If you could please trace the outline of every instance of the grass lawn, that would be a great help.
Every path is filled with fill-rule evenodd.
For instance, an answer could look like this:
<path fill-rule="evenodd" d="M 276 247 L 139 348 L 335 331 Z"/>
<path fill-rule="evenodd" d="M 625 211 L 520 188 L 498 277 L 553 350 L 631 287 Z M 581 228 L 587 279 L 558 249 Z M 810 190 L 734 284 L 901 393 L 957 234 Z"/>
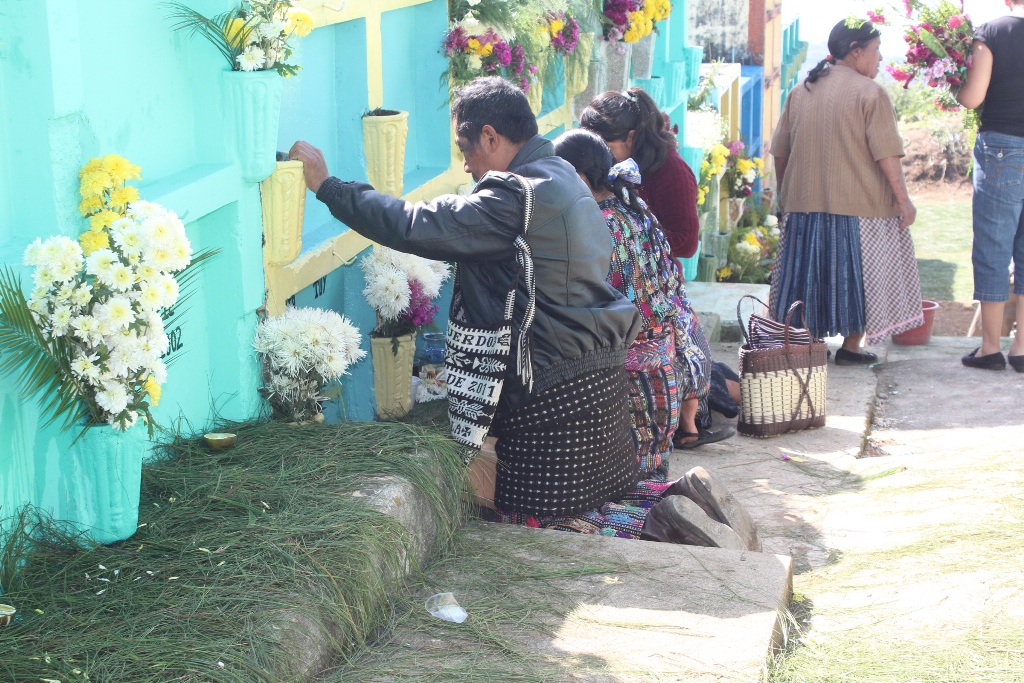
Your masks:
<path fill-rule="evenodd" d="M 933 204 L 918 204 L 917 220 L 911 228 L 917 254 L 923 298 L 941 301 L 958 301 L 968 303 L 972 301 L 973 289 L 973 276 L 971 262 L 972 234 L 971 201 L 959 201 Z"/>

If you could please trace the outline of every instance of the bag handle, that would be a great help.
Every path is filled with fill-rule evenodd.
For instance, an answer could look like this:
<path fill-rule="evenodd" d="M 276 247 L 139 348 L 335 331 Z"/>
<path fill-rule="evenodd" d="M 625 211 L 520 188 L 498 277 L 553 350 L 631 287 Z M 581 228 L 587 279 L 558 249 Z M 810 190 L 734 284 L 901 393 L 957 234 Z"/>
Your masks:
<path fill-rule="evenodd" d="M 789 333 L 790 333 L 792 317 L 798 309 L 804 305 L 803 301 L 795 301 L 791 306 L 787 313 L 784 323 L 784 328 L 783 332 L 784 340 L 784 345 L 787 355 L 787 360 L 789 355 L 790 340 Z"/>
<path fill-rule="evenodd" d="M 748 294 L 740 298 L 737 304 L 737 320 L 744 337 L 745 343 L 749 344 L 750 340 L 748 333 L 745 327 L 744 328 L 741 312 L 741 306 L 743 301 L 748 298 L 752 299 L 767 309 L 769 307 L 764 302 L 754 295 Z"/>
<path fill-rule="evenodd" d="M 792 318 L 797 310 L 804 305 L 804 301 L 796 301 L 791 306 L 787 313 L 784 325 L 784 347 L 788 369 L 792 371 L 801 387 L 800 396 L 795 406 L 790 419 L 790 426 L 796 420 L 805 399 L 808 403 L 812 419 L 816 418 L 816 411 L 809 392 L 809 386 L 811 370 L 810 360 L 813 349 L 813 339 L 808 345 L 808 374 L 806 379 L 801 376 L 799 369 L 794 367 L 789 336 Z"/>
<path fill-rule="evenodd" d="M 511 172 L 511 177 L 521 186 L 524 196 L 524 216 L 522 233 L 514 240 L 517 251 L 516 257 L 519 267 L 506 306 L 506 320 L 511 320 L 514 310 L 515 292 L 520 274 L 524 274 L 528 297 L 528 301 L 524 318 L 520 326 L 516 362 L 517 373 L 529 391 L 533 391 L 532 344 L 532 325 L 536 310 L 536 284 L 531 249 L 526 239 L 535 208 L 535 192 L 531 183 L 526 178 Z"/>

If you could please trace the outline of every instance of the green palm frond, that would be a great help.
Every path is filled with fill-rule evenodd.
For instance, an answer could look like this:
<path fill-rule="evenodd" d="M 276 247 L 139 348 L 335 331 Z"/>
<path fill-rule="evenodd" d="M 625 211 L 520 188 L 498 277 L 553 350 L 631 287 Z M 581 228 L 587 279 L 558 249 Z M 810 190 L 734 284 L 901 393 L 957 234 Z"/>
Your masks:
<path fill-rule="evenodd" d="M 196 253 L 188 266 L 176 275 L 179 286 L 179 299 L 172 308 L 165 311 L 164 324 L 165 330 L 169 330 L 181 324 L 181 320 L 188 309 L 188 303 L 198 292 L 197 286 L 198 278 L 207 262 L 220 254 L 221 249 L 205 249 Z M 165 363 L 169 366 L 181 355 L 172 352 L 164 358 Z"/>
<path fill-rule="evenodd" d="M 238 15 L 238 9 L 228 11 L 210 18 L 180 2 L 161 3 L 168 11 L 168 18 L 174 22 L 171 29 L 183 31 L 191 38 L 199 35 L 207 39 L 224 57 L 228 62 L 230 67 L 234 69 L 236 57 L 242 52 L 241 46 L 245 45 L 247 37 L 254 28 L 248 18 L 232 42 L 227 39 L 229 25 Z"/>
<path fill-rule="evenodd" d="M 67 431 L 78 420 L 90 416 L 90 407 L 83 399 L 83 393 L 71 370 L 72 349 L 67 339 L 56 339 L 49 343 L 32 316 L 21 288 L 20 278 L 6 267 L 0 273 L 0 375 L 17 374 L 17 381 L 21 386 L 21 397 L 26 400 L 39 391 L 39 405 L 46 420 L 43 427 L 61 419 L 63 423 L 61 431 Z"/>

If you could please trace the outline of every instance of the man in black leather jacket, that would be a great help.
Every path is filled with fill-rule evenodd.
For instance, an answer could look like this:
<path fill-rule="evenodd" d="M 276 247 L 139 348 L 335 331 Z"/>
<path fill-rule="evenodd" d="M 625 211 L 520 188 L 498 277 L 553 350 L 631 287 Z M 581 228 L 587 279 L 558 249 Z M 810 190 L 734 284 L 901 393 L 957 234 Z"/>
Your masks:
<path fill-rule="evenodd" d="M 631 302 L 606 283 L 612 245 L 600 209 L 571 165 L 554 155 L 552 143 L 538 135 L 537 123 L 522 92 L 501 78 L 480 78 L 458 92 L 451 111 L 457 143 L 465 158 L 465 168 L 478 184 L 470 196 L 445 195 L 428 202 L 412 203 L 376 192 L 369 184 L 330 177 L 321 152 L 305 142 L 296 142 L 289 157 L 303 161 L 306 183 L 339 221 L 381 245 L 427 258 L 458 262 L 466 318 L 477 326 L 501 323 L 505 300 L 518 270 L 514 242 L 523 230 L 524 194 L 511 172 L 528 180 L 535 190 L 535 209 L 526 240 L 531 247 L 536 281 L 536 313 L 532 328 L 532 390 L 511 369 L 506 378 L 492 434 L 498 436 L 499 469 L 496 502 L 501 509 L 535 515 L 564 515 L 585 511 L 630 491 L 638 477 L 624 390 L 619 407 L 618 387 L 627 349 L 641 327 L 641 317 Z M 564 443 L 541 444 L 527 453 L 529 441 L 501 433 L 501 421 L 531 422 L 531 405 L 573 386 L 576 409 L 585 411 L 590 400 L 598 417 L 589 433 L 585 414 L 565 414 L 560 425 L 573 424 L 574 434 Z M 528 298 L 523 278 L 518 280 L 512 339 L 517 339 Z M 580 388 L 593 392 L 593 396 L 578 394 Z M 586 445 L 596 441 L 604 442 L 600 448 Z"/>

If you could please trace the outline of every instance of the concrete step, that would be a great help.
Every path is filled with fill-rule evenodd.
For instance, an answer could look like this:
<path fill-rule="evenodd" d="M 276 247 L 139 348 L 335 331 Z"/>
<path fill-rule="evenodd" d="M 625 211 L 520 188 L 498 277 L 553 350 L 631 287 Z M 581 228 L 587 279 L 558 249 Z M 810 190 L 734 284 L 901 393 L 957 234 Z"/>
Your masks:
<path fill-rule="evenodd" d="M 721 340 L 722 328 L 722 323 L 721 318 L 717 313 L 707 312 L 698 312 L 696 313 L 706 340 L 710 343 L 716 343 Z"/>
<path fill-rule="evenodd" d="M 533 569 L 538 577 L 516 594 L 571 596 L 571 608 L 561 617 L 546 615 L 538 626 L 502 629 L 503 647 L 563 673 L 543 680 L 636 683 L 652 681 L 704 681 L 758 683 L 763 680 L 767 658 L 785 637 L 785 610 L 791 596 L 792 575 L 789 557 L 770 554 L 667 544 L 477 522 L 467 531 L 469 547 L 497 546 L 516 563 Z M 493 564 L 449 577 L 438 589 L 451 592 L 470 615 L 464 625 L 448 625 L 444 637 L 422 625 L 399 625 L 390 641 L 375 650 L 373 657 L 394 667 L 393 675 L 404 670 L 403 662 L 413 661 L 418 671 L 441 670 L 460 659 L 469 668 L 480 665 L 481 654 L 466 659 L 466 648 L 454 644 L 487 628 L 494 607 L 479 586 L 504 580 Z M 405 676 L 366 677 L 366 681 L 401 681 Z M 584 571 L 583 566 L 600 567 L 600 574 Z"/>
<path fill-rule="evenodd" d="M 572 656 L 583 662 L 600 662 L 598 666 L 574 669 L 586 681 L 602 680 L 610 672 L 617 672 L 616 680 L 626 683 L 656 680 L 700 680 L 710 675 L 716 680 L 761 682 L 771 647 L 781 644 L 785 625 L 781 616 L 790 599 L 792 582 L 791 563 L 787 556 L 668 544 L 597 536 L 563 534 L 568 555 L 593 556 L 621 565 L 622 570 L 614 575 L 583 577 L 558 588 L 580 594 L 579 606 L 556 629 L 554 635 L 527 634 L 526 647 L 539 655 Z M 561 533 L 498 525 L 481 525 L 475 533 L 504 536 L 510 545 L 535 533 Z"/>
<path fill-rule="evenodd" d="M 709 337 L 709 342 L 743 342 L 742 332 L 737 319 L 737 304 L 742 297 L 749 294 L 755 296 L 767 304 L 770 290 L 769 285 L 760 285 L 732 283 L 688 282 L 686 286 L 686 292 L 693 310 L 697 311 L 702 323 L 705 316 L 717 315 L 721 321 L 720 333 L 714 341 Z M 745 325 L 751 312 L 763 313 L 761 306 L 750 300 L 743 304 L 743 324 Z"/>

